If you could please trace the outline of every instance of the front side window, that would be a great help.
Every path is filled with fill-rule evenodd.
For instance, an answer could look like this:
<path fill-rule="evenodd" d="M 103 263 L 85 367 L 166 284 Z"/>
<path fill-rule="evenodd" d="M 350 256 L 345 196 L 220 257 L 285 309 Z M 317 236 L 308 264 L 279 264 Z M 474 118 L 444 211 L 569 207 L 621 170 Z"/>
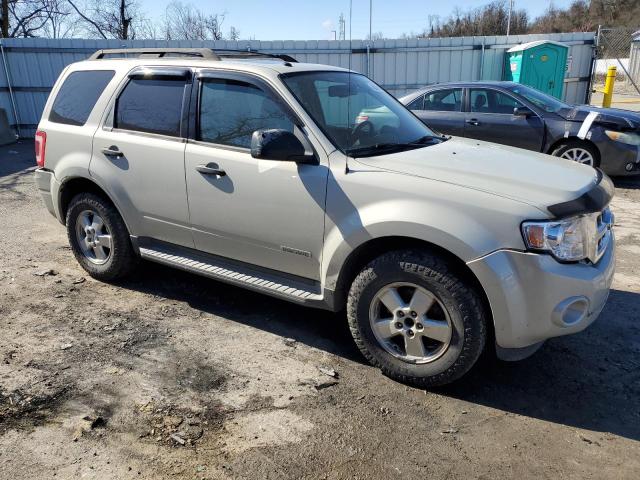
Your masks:
<path fill-rule="evenodd" d="M 114 122 L 116 128 L 179 137 L 182 114 L 182 108 L 186 82 L 185 79 L 140 78 L 132 78 L 121 93 L 116 103 Z"/>
<path fill-rule="evenodd" d="M 489 89 L 470 89 L 470 100 L 471 112 L 480 113 L 507 114 L 513 114 L 514 108 L 524 106 L 523 104 L 512 97 L 511 96 L 495 90 Z"/>
<path fill-rule="evenodd" d="M 363 75 L 340 71 L 325 72 L 317 71 L 291 74 L 282 77 L 285 84 L 308 113 L 333 144 L 342 151 L 353 156 L 374 156 L 414 148 L 420 148 L 432 143 L 442 141 L 406 108 L 380 87 Z"/>
<path fill-rule="evenodd" d="M 424 110 L 437 111 L 460 112 L 462 111 L 462 88 L 452 89 L 438 90 L 425 95 Z"/>
<path fill-rule="evenodd" d="M 81 126 L 85 124 L 98 99 L 110 81 L 113 77 L 115 72 L 110 70 L 102 71 L 77 71 L 70 74 L 64 81 L 57 95 L 52 107 L 49 117 L 49 121 L 68 125 Z"/>
<path fill-rule="evenodd" d="M 569 105 L 553 97 L 533 88 L 522 85 L 512 85 L 514 86 L 508 87 L 510 91 L 517 95 L 521 96 L 538 107 L 549 113 L 556 113 L 562 110 L 571 108 Z"/>
<path fill-rule="evenodd" d="M 197 140 L 219 144 L 246 148 L 250 148 L 252 135 L 254 131 L 261 129 L 282 129 L 293 132 L 294 125 L 281 106 L 269 95 L 261 89 L 249 83 L 227 79 L 204 79 L 201 87 L 198 130 Z"/>

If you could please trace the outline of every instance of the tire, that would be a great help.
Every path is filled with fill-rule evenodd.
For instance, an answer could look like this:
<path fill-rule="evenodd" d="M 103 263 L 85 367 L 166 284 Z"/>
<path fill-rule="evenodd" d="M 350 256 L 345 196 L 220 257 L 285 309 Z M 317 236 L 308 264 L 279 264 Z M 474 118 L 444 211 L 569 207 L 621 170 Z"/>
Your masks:
<path fill-rule="evenodd" d="M 484 349 L 487 333 L 486 316 L 480 296 L 474 287 L 446 261 L 428 251 L 404 250 L 386 253 L 369 263 L 355 278 L 349 292 L 347 302 L 347 314 L 350 330 L 357 346 L 368 361 L 385 375 L 395 380 L 421 388 L 426 388 L 448 384 L 462 377 L 477 361 Z M 424 298 L 434 301 L 424 314 L 409 310 L 399 317 L 404 308 L 429 304 L 423 302 Z M 388 308 L 389 298 L 401 299 L 404 305 L 394 313 Z M 446 322 L 450 330 L 447 337 L 442 322 Z M 393 314 L 393 325 L 388 324 L 385 319 Z M 412 357 L 417 350 L 428 355 Z M 390 327 L 392 331 L 389 338 L 383 339 L 389 332 Z M 440 337 L 437 341 L 429 336 Z M 395 289 L 398 297 L 391 293 Z M 432 321 L 426 319 L 442 317 Z M 386 318 L 379 321 L 378 316 Z"/>
<path fill-rule="evenodd" d="M 103 197 L 89 193 L 83 193 L 75 196 L 71 201 L 67 210 L 66 221 L 68 238 L 72 250 L 78 262 L 89 275 L 101 281 L 111 281 L 125 276 L 136 266 L 138 259 L 131 243 L 129 233 L 123 220 L 111 202 Z M 83 238 L 87 239 L 86 243 Z"/>
<path fill-rule="evenodd" d="M 570 140 L 560 144 L 552 151 L 552 155 L 572 161 L 576 161 L 594 167 L 600 167 L 600 155 L 598 149 L 588 143 L 578 140 Z M 579 155 L 584 155 L 583 159 L 587 159 L 587 162 L 579 160 Z"/>

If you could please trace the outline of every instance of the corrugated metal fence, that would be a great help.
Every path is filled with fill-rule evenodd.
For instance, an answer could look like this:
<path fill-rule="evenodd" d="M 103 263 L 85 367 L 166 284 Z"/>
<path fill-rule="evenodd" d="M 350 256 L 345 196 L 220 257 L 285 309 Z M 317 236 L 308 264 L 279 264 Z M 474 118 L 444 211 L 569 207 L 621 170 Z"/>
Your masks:
<path fill-rule="evenodd" d="M 502 78 L 505 50 L 519 43 L 545 39 L 563 42 L 570 46 L 565 83 L 565 100 L 574 103 L 584 103 L 589 88 L 594 40 L 594 33 L 564 33 L 560 34 L 416 39 L 376 40 L 369 47 L 366 41 L 193 41 L 178 41 L 144 40 L 136 41 L 61 39 L 1 39 L 3 67 L 0 71 L 0 107 L 7 111 L 12 125 L 19 127 L 21 136 L 33 136 L 48 94 L 56 79 L 66 65 L 86 58 L 97 49 L 132 47 L 203 47 L 223 49 L 249 49 L 272 53 L 288 53 L 300 61 L 348 67 L 368 75 L 394 95 L 399 96 L 428 84 L 450 81 L 498 80 Z"/>

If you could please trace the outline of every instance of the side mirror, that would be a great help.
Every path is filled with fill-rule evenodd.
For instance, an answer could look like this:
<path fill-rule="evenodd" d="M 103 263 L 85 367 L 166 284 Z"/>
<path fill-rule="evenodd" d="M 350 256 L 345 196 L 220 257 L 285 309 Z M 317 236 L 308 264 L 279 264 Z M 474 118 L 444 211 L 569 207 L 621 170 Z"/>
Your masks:
<path fill-rule="evenodd" d="M 307 153 L 303 144 L 292 132 L 282 129 L 261 129 L 253 132 L 251 142 L 251 154 L 253 158 L 272 160 L 289 161 L 306 164 L 312 164 L 317 163 L 315 155 Z"/>
<path fill-rule="evenodd" d="M 515 107 L 513 111 L 513 115 L 516 116 L 522 116 L 526 118 L 530 117 L 530 116 L 534 115 L 534 112 L 529 108 L 525 106 L 520 106 L 522 107 Z"/>

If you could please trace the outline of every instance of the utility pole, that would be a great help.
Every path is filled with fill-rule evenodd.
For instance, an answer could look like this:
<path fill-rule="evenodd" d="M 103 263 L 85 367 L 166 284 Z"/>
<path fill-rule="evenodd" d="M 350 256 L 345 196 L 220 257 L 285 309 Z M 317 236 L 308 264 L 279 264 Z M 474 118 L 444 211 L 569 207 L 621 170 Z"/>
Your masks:
<path fill-rule="evenodd" d="M 339 40 L 345 40 L 346 36 L 346 29 L 345 27 L 346 23 L 345 18 L 343 13 L 341 13 L 339 19 L 339 29 L 338 27 L 339 34 L 338 36 Z"/>
<path fill-rule="evenodd" d="M 513 0 L 509 0 L 509 5 L 507 23 L 507 29 L 506 31 L 507 41 L 510 33 L 510 26 L 512 14 L 513 4 Z"/>
<path fill-rule="evenodd" d="M 372 38 L 372 4 L 373 0 L 370 0 L 370 12 L 369 31 L 369 39 L 370 43 L 373 39 Z"/>

